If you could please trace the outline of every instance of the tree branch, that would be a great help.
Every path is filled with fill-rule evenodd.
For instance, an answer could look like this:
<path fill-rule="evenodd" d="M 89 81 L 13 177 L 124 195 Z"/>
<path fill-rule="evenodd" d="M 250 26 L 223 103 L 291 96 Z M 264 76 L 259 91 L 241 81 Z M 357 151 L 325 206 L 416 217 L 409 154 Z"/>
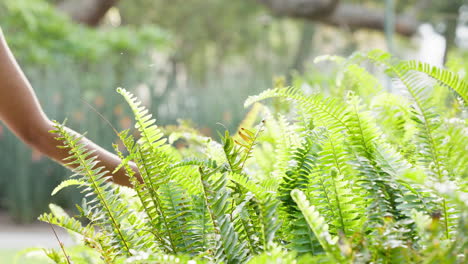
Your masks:
<path fill-rule="evenodd" d="M 59 9 L 70 16 L 74 21 L 94 27 L 98 25 L 109 9 L 116 4 L 119 0 L 82 0 L 78 1 L 74 0 L 66 0 L 58 5 Z"/>
<path fill-rule="evenodd" d="M 330 15 L 334 11 L 338 4 L 340 0 L 256 0 L 266 6 L 276 14 L 281 16 L 302 17 L 306 18 L 309 17 L 322 17 Z"/>
<path fill-rule="evenodd" d="M 321 22 L 326 24 L 354 29 L 363 28 L 384 31 L 384 11 L 380 10 L 370 9 L 363 6 L 355 4 L 339 3 L 339 1 L 328 0 L 256 0 L 260 3 L 267 7 L 275 14 L 279 16 L 285 16 L 305 19 L 313 21 Z M 419 25 L 418 21 L 412 17 L 404 16 L 396 16 L 395 31 L 399 34 L 405 36 L 410 36 L 415 34 Z"/>

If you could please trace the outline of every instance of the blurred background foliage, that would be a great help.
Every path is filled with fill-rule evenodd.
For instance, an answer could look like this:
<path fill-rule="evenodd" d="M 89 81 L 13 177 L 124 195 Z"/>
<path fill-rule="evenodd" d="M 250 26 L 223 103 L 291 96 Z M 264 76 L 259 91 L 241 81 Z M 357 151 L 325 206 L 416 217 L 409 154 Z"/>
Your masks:
<path fill-rule="evenodd" d="M 107 59 L 112 59 L 111 55 L 117 52 L 125 51 L 130 56 L 138 55 L 152 46 L 162 47 L 167 44 L 168 34 L 156 26 L 147 25 L 136 28 L 130 25 L 116 28 L 108 28 L 98 31 L 75 23 L 65 14 L 60 13 L 55 7 L 43 0 L 5 0 L 0 3 L 0 12 L 2 26 L 8 37 L 9 44 L 14 51 L 17 58 L 30 64 L 54 64 L 59 62 L 55 59 L 64 57 L 83 62 L 93 63 Z"/>
<path fill-rule="evenodd" d="M 109 150 L 116 140 L 111 128 L 97 112 L 119 130 L 132 127 L 129 111 L 114 90 L 121 86 L 135 93 L 151 111 L 161 125 L 189 122 L 206 135 L 216 137 L 216 130 L 222 129 L 218 123 L 233 131 L 246 113 L 242 103 L 248 96 L 271 87 L 273 76 L 284 76 L 284 81 L 305 84 L 321 84 L 332 93 L 342 92 L 334 81 L 332 67 L 316 67 L 310 62 L 317 55 L 328 53 L 348 56 L 353 50 L 375 48 L 386 49 L 390 40 L 395 42 L 397 55 L 415 57 L 418 46 L 414 39 L 399 33 L 386 40 L 383 27 L 374 32 L 347 25 L 336 26 L 333 20 L 319 14 L 305 18 L 294 12 L 286 14 L 271 0 L 258 1 L 248 0 L 229 1 L 225 0 L 135 0 L 131 1 L 101 0 L 109 5 L 97 22 L 81 21 L 76 12 L 95 0 L 0 0 L 0 25 L 11 48 L 28 77 L 49 117 L 61 121 L 68 117 L 69 126 L 80 132 L 88 132 L 87 136 Z M 50 197 L 51 190 L 70 172 L 27 147 L 17 139 L 0 122 L 0 210 L 5 209 L 19 222 L 32 221 L 52 201 L 68 208 L 80 198 L 80 194 L 67 192 L 56 197 Z M 456 47 L 464 44 L 456 38 L 457 25 L 468 22 L 462 0 L 435 1 L 427 0 L 393 1 L 358 0 L 352 1 L 335 1 L 339 7 L 355 7 L 406 15 L 414 19 L 432 24 L 436 31 L 446 37 L 454 57 L 468 56 Z M 465 60 L 459 60 L 454 66 L 461 70 L 468 68 Z"/>

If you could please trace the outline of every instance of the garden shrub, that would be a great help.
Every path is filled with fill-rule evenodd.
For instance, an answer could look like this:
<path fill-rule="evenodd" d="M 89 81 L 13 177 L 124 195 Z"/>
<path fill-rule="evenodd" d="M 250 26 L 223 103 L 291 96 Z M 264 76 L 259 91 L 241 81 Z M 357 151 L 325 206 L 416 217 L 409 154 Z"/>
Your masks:
<path fill-rule="evenodd" d="M 70 150 L 71 163 L 78 165 L 74 178 L 61 184 L 57 191 L 71 185 L 79 185 L 87 198 L 79 208 L 87 224 L 80 222 L 80 218 L 69 216 L 55 206 L 51 206 L 52 212 L 41 215 L 40 220 L 68 229 L 89 250 L 76 254 L 47 250 L 48 255 L 58 263 L 80 263 L 84 259 L 100 263 L 195 263 L 466 263 L 468 244 L 467 153 L 468 131 L 466 120 L 467 83 L 455 73 L 415 61 L 402 61 L 380 50 L 367 53 L 357 53 L 349 58 L 324 57 L 320 60 L 332 60 L 340 65 L 341 73 L 337 81 L 337 89 L 349 90 L 342 96 L 329 96 L 317 86 L 299 78 L 292 87 L 284 87 L 279 80 L 276 87 L 248 98 L 245 106 L 255 105 L 234 136 L 225 131 L 220 144 L 187 127 L 165 129 L 155 125 L 155 120 L 131 93 L 119 87 L 118 92 L 125 98 L 134 113 L 138 139 L 126 129 L 118 134 L 124 148 L 115 148 L 134 185 L 134 189 L 117 186 L 110 182 L 102 168 L 95 168 L 96 158 L 58 123 L 55 132 Z M 365 60 L 381 66 L 402 92 L 389 93 L 383 90 L 374 77 L 360 66 Z M 128 164 L 129 160 L 135 162 L 143 179 L 140 184 Z M 274 97 L 277 112 L 258 102 Z M 439 103 L 435 94 L 443 94 L 448 106 Z M 176 148 L 174 142 L 184 141 L 184 147 Z"/>
<path fill-rule="evenodd" d="M 1 28 L 9 45 L 31 84 L 45 112 L 50 118 L 61 120 L 68 116 L 70 126 L 78 130 L 83 126 L 89 132 L 88 136 L 101 146 L 111 146 L 112 140 L 106 132 L 108 128 L 99 118 L 83 100 L 90 103 L 115 124 L 128 119 L 130 115 L 123 111 L 117 115 L 113 110 L 119 107 L 120 99 L 114 91 L 117 86 L 135 87 L 143 83 L 151 83 L 155 78 L 156 67 L 147 67 L 153 63 L 147 53 L 158 51 L 169 50 L 169 35 L 156 26 L 133 26 L 89 28 L 74 22 L 46 0 L 1 0 L 0 5 Z M 0 167 L 2 171 L 0 178 L 0 210 L 6 210 L 15 222 L 24 223 L 31 222 L 46 209 L 50 200 L 50 192 L 69 172 L 36 151 L 31 149 L 20 141 L 4 125 L 0 123 Z M 54 197 L 53 202 L 69 208 L 82 199 L 78 192 L 67 192 Z"/>

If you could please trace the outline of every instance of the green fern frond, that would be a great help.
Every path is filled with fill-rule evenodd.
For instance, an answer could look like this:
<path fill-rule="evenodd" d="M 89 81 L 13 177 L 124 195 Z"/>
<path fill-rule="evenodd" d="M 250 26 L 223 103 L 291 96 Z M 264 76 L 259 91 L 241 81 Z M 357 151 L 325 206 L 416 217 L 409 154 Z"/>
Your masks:
<path fill-rule="evenodd" d="M 316 256 L 325 253 L 316 236 L 308 224 L 303 214 L 299 211 L 294 213 L 295 212 L 288 213 L 288 218 L 290 218 L 281 231 L 283 234 L 284 239 L 288 242 L 287 248 L 292 251 L 297 252 L 300 256 L 309 254 Z"/>
<path fill-rule="evenodd" d="M 193 217 L 188 224 L 192 226 L 192 231 L 194 234 L 194 239 L 197 239 L 197 242 L 193 244 L 194 248 L 199 248 L 199 250 L 196 254 L 201 256 L 206 259 L 212 262 L 215 260 L 211 251 L 216 248 L 216 243 L 219 242 L 215 240 L 214 237 L 215 232 L 213 224 L 211 220 L 210 212 L 206 204 L 206 201 L 203 195 L 198 195 L 193 198 L 193 209 L 192 213 Z"/>
<path fill-rule="evenodd" d="M 82 226 L 81 222 L 80 222 L 74 218 L 70 217 L 63 209 L 54 204 L 49 204 L 49 207 L 52 213 L 45 213 L 39 216 L 38 220 L 59 226 L 67 230 L 76 234 L 83 235 L 81 236 L 91 235 L 95 233 L 94 229 L 91 226 L 85 227 Z"/>
<path fill-rule="evenodd" d="M 453 74 L 414 62 L 403 62 L 385 52 L 374 51 L 366 54 L 357 53 L 350 58 L 326 57 L 339 63 L 342 68 L 337 78 L 325 81 L 338 87 L 329 91 L 317 87 L 319 83 L 308 76 L 294 81 L 294 88 L 284 88 L 284 79 L 278 78 L 275 87 L 247 100 L 246 106 L 265 99 L 274 98 L 274 112 L 257 104 L 234 136 L 226 132 L 218 143 L 185 125 L 160 129 L 142 104 L 129 92 L 118 88 L 134 114 L 139 137 L 135 138 L 128 129 L 118 134 L 125 151 L 118 144 L 113 146 L 122 163 L 115 169 L 126 173 L 134 189 L 115 185 L 109 181 L 112 174 L 101 169 L 97 160 L 80 139 L 58 123 L 55 132 L 69 153 L 68 164 L 76 169 L 73 179 L 65 181 L 55 189 L 54 194 L 67 186 L 79 185 L 85 196 L 79 211 L 89 222 L 85 225 L 67 215 L 62 209 L 51 206 L 52 213 L 42 215 L 39 219 L 65 228 L 105 263 L 164 263 L 194 261 L 204 263 L 268 263 L 272 262 L 329 263 L 463 263 L 468 243 L 468 203 L 466 199 L 468 170 L 466 121 L 462 107 L 447 111 L 456 101 L 444 86 L 449 86 L 465 100 L 467 86 Z M 365 59 L 384 66 L 386 73 L 409 94 L 395 95 L 383 92 L 375 96 L 381 87 L 360 64 Z M 49 252 L 54 261 L 65 261 L 57 252 Z M 260 114 L 265 121 L 253 129 L 253 124 Z M 172 145 L 183 141 L 185 148 L 177 148 Z M 435 105 L 434 98 L 442 98 L 444 102 Z M 352 90 L 344 96 L 344 89 Z"/>
<path fill-rule="evenodd" d="M 278 196 L 282 204 L 282 208 L 285 213 L 282 216 L 285 223 L 282 232 L 286 234 L 291 234 L 285 237 L 290 243 L 288 247 L 301 255 L 306 254 L 314 254 L 322 252 L 320 245 L 313 232 L 308 225 L 304 217 L 300 212 L 296 204 L 291 196 L 291 191 L 295 189 L 310 190 L 310 181 L 316 174 L 314 173 L 318 170 L 317 163 L 317 153 L 319 150 L 318 142 L 320 139 L 314 134 L 309 132 L 301 146 L 292 153 L 290 167 L 283 177 L 280 185 L 278 189 Z"/>
<path fill-rule="evenodd" d="M 377 139 L 381 138 L 381 132 L 376 125 L 374 120 L 369 112 L 365 110 L 361 102 L 360 98 L 356 96 L 352 93 L 349 93 L 347 102 L 349 106 L 350 117 L 348 121 L 348 126 L 350 129 L 350 135 L 349 140 L 352 148 L 358 153 L 368 158 L 370 158 L 374 152 Z"/>
<path fill-rule="evenodd" d="M 241 128 L 235 136 L 231 136 L 227 130 L 225 131 L 225 135 L 221 137 L 223 143 L 223 147 L 228 167 L 232 172 L 237 173 L 242 173 L 245 166 L 246 162 L 252 155 L 253 150 L 262 131 L 263 131 L 264 124 L 263 120 L 260 125 L 254 130 L 247 129 Z"/>
<path fill-rule="evenodd" d="M 242 151 L 240 170 L 243 170 L 246 162 L 252 155 L 253 150 L 258 141 L 259 137 L 263 130 L 265 121 L 263 120 L 257 128 L 255 129 L 256 131 L 241 127 L 237 134 L 238 138 L 233 140 L 235 143 L 241 147 Z"/>
<path fill-rule="evenodd" d="M 244 198 L 237 207 L 238 210 L 246 208 L 244 212 L 239 212 L 241 219 L 239 219 L 242 225 L 239 229 L 240 230 L 247 233 L 243 237 L 248 244 L 254 249 L 258 250 L 258 247 L 265 249 L 273 242 L 276 232 L 280 227 L 281 222 L 280 221 L 278 211 L 279 202 L 274 195 L 275 194 L 276 186 L 273 182 L 265 184 L 259 184 L 241 174 L 229 173 L 229 179 L 246 190 L 245 193 Z M 253 246 L 250 237 L 257 237 L 256 246 Z M 255 234 L 250 231 L 260 232 L 260 234 Z M 244 218 L 248 215 L 250 219 Z"/>
<path fill-rule="evenodd" d="M 96 250 L 99 254 L 105 264 L 112 263 L 116 255 L 113 248 L 107 244 L 109 242 L 107 238 L 101 233 L 95 230 L 91 224 L 85 227 L 82 226 L 81 222 L 76 219 L 69 216 L 64 211 L 59 209 L 57 205 L 50 204 L 49 207 L 51 209 L 51 213 L 45 213 L 38 217 L 38 220 L 54 225 L 61 227 L 68 231 L 72 236 L 79 236 L 85 245 L 90 247 Z"/>
<path fill-rule="evenodd" d="M 291 192 L 292 199 L 297 203 L 300 210 L 304 216 L 308 224 L 313 231 L 325 252 L 335 263 L 342 263 L 349 262 L 343 256 L 338 245 L 339 237 L 333 236 L 329 233 L 328 225 L 325 220 L 318 212 L 313 205 L 311 205 L 302 191 L 296 189 Z"/>
<path fill-rule="evenodd" d="M 260 184 L 256 182 L 242 174 L 230 173 L 229 175 L 229 179 L 237 184 L 241 185 L 244 188 L 249 192 L 253 193 L 256 197 L 262 197 L 266 193 L 270 193 L 275 191 L 277 186 L 273 183 L 269 184 Z"/>
<path fill-rule="evenodd" d="M 230 202 L 229 193 L 226 187 L 227 181 L 226 175 L 224 174 L 219 175 L 216 170 L 212 171 L 205 171 L 200 168 L 200 179 L 202 183 L 205 202 L 215 231 L 216 246 L 213 253 L 217 262 L 236 263 L 243 262 L 250 258 L 250 252 L 246 247 L 246 243 L 241 243 L 239 240 L 239 234 L 235 231 L 234 224 L 228 212 Z"/>
<path fill-rule="evenodd" d="M 76 179 L 69 179 L 63 181 L 56 187 L 54 189 L 51 194 L 51 196 L 53 196 L 63 189 L 68 187 L 71 186 L 75 186 L 77 185 L 82 186 L 87 184 L 83 181 Z"/>
<path fill-rule="evenodd" d="M 385 225 L 385 217 L 394 219 L 398 222 L 407 219 L 407 216 L 398 210 L 399 203 L 402 202 L 402 193 L 396 179 L 400 172 L 397 168 L 405 168 L 406 166 L 400 155 L 389 148 L 387 149 L 388 144 L 382 139 L 381 134 L 373 119 L 367 112 L 362 110 L 362 106 L 358 98 L 351 96 L 348 101 L 350 105 L 350 119 L 349 126 L 351 129 L 350 135 L 347 139 L 354 156 L 353 164 L 359 175 L 359 180 L 360 184 L 367 194 L 366 201 L 367 205 L 367 216 L 366 227 L 375 230 L 376 227 Z"/>
<path fill-rule="evenodd" d="M 55 263 L 58 264 L 63 264 L 70 263 L 70 261 L 65 255 L 64 257 L 62 252 L 61 254 L 58 250 L 52 249 L 45 249 L 44 252 L 47 257 Z"/>
<path fill-rule="evenodd" d="M 142 202 L 147 209 L 147 214 L 151 215 L 151 219 L 156 220 L 153 224 L 157 227 L 163 226 L 165 228 L 157 228 L 157 230 L 164 230 L 164 235 L 159 236 L 162 240 L 164 249 L 172 253 L 177 253 L 177 249 L 175 243 L 174 238 L 170 232 L 169 219 L 161 205 L 161 197 L 158 189 L 166 184 L 170 181 L 170 175 L 164 173 L 169 165 L 175 162 L 174 160 L 161 130 L 155 125 L 155 121 L 145 108 L 141 104 L 132 94 L 124 89 L 120 88 L 116 91 L 121 94 L 128 103 L 134 114 L 136 122 L 135 126 L 140 133 L 141 137 L 136 144 L 130 144 L 126 145 L 129 155 L 133 157 L 133 160 L 137 165 L 145 187 L 141 189 L 142 197 Z"/>
<path fill-rule="evenodd" d="M 408 91 L 414 102 L 415 106 L 412 111 L 414 121 L 419 128 L 418 136 L 423 154 L 421 160 L 424 164 L 435 163 L 430 170 L 439 181 L 442 181 L 445 177 L 443 173 L 446 167 L 444 164 L 445 156 L 442 149 L 442 139 L 437 131 L 440 129 L 441 121 L 438 115 L 435 111 L 427 90 L 427 79 L 423 78 L 415 72 L 407 69 L 394 58 L 390 55 L 382 52 L 375 51 L 368 54 L 368 57 L 372 60 L 382 64 L 402 82 Z"/>
<path fill-rule="evenodd" d="M 65 160 L 69 161 L 68 165 L 75 168 L 76 176 L 87 183 L 85 188 L 85 192 L 93 193 L 96 197 L 89 202 L 89 206 L 94 209 L 103 214 L 100 220 L 110 227 L 108 231 L 113 238 L 110 242 L 115 249 L 117 254 L 121 252 L 126 255 L 131 255 L 131 249 L 134 237 L 130 230 L 123 230 L 119 223 L 122 218 L 126 217 L 128 211 L 117 195 L 115 195 L 116 191 L 114 186 L 109 181 L 109 173 L 103 170 L 103 167 L 97 167 L 98 162 L 96 157 L 92 156 L 92 152 L 87 151 L 84 144 L 80 142 L 81 137 L 76 137 L 70 134 L 63 125 L 56 123 L 55 128 L 56 130 L 52 132 L 60 136 L 56 139 L 63 143 L 63 146 L 69 148 L 70 157 Z"/>
<path fill-rule="evenodd" d="M 378 125 L 384 134 L 387 141 L 395 147 L 411 164 L 415 164 L 417 159 L 415 154 L 416 150 L 416 146 L 412 142 L 414 136 L 417 130 L 411 118 L 412 114 L 411 111 L 410 102 L 403 96 L 390 93 L 382 93 L 374 97 L 369 107 L 375 116 L 376 120 L 379 120 Z"/>
<path fill-rule="evenodd" d="M 163 234 L 158 230 L 152 228 L 159 225 L 157 210 L 155 206 L 153 198 L 150 193 L 150 190 L 146 186 L 146 185 L 140 182 L 135 175 L 135 173 L 130 167 L 128 163 L 129 160 L 136 160 L 137 152 L 138 147 L 133 137 L 129 132 L 129 130 L 125 130 L 119 133 L 119 137 L 121 141 L 130 154 L 126 157 L 124 157 L 123 153 L 118 149 L 117 145 L 114 145 L 114 149 L 115 149 L 119 157 L 122 160 L 121 165 L 125 170 L 130 179 L 133 186 L 142 205 L 147 221 L 145 221 L 146 226 L 145 230 L 154 230 L 150 233 L 154 235 L 159 244 L 165 248 L 167 240 L 163 239 Z"/>
<path fill-rule="evenodd" d="M 363 192 L 362 188 L 358 184 L 359 179 L 356 172 L 350 168 L 349 163 L 353 160 L 345 148 L 343 133 L 332 133 L 325 129 L 321 129 L 323 137 L 320 144 L 320 151 L 317 153 L 318 159 L 317 161 L 320 167 L 320 172 L 313 177 L 314 181 L 319 181 L 323 191 L 316 196 L 321 197 L 328 193 L 329 200 L 322 213 L 329 212 L 331 221 L 328 223 L 333 227 L 332 232 L 336 234 L 341 232 L 346 235 L 350 235 L 358 231 L 360 227 L 366 218 L 358 208 L 363 207 L 365 203 L 361 196 Z M 316 205 L 319 209 L 323 207 Z M 310 197 L 315 197 L 312 193 Z"/>
<path fill-rule="evenodd" d="M 255 256 L 247 263 L 252 264 L 260 264 L 283 263 L 307 263 L 305 262 L 297 261 L 297 257 L 295 252 L 288 251 L 284 249 L 281 245 L 275 244 L 274 243 L 267 251 L 263 251 L 262 253 Z M 315 262 L 309 262 L 312 263 L 322 263 L 319 261 Z"/>
<path fill-rule="evenodd" d="M 235 143 L 234 138 L 230 136 L 229 132 L 226 129 L 224 137 L 221 136 L 221 137 L 223 144 L 223 148 L 226 158 L 229 169 L 233 172 L 238 173 L 242 173 L 242 166 L 243 162 L 242 155 L 242 151 L 241 146 Z"/>
<path fill-rule="evenodd" d="M 227 162 L 223 152 L 223 146 L 219 143 L 214 140 L 210 137 L 203 136 L 198 133 L 194 133 L 185 131 L 180 132 L 176 131 L 170 134 L 168 138 L 169 144 L 174 144 L 177 140 L 181 139 L 187 142 L 189 148 L 193 149 L 193 153 L 189 154 L 197 155 L 196 158 L 203 159 L 207 159 L 215 161 L 219 164 L 223 164 Z"/>
<path fill-rule="evenodd" d="M 450 124 L 446 124 L 446 129 L 448 136 L 446 139 L 448 161 L 449 167 L 453 171 L 454 175 L 458 175 L 455 180 L 459 181 L 461 186 L 467 190 L 468 184 L 467 185 L 468 171 L 468 155 L 465 154 L 468 153 L 468 145 L 464 143 L 468 141 L 468 133 L 463 120 L 459 119 L 452 119 Z"/>
<path fill-rule="evenodd" d="M 314 170 L 317 170 L 316 163 L 318 148 L 318 144 L 311 138 L 306 138 L 304 143 L 292 153 L 293 166 L 284 175 L 278 189 L 279 195 L 279 199 L 281 200 L 287 212 L 297 211 L 297 205 L 293 201 L 290 194 L 293 189 L 304 189 L 309 186 L 310 178 Z"/>
<path fill-rule="evenodd" d="M 131 108 L 134 114 L 136 122 L 135 128 L 141 133 L 140 144 L 143 145 L 147 145 L 155 151 L 158 147 L 162 147 L 166 140 L 162 138 L 162 133 L 160 129 L 155 125 L 155 119 L 152 119 L 152 115 L 148 114 L 148 110 L 141 104 L 134 95 L 122 88 L 118 88 L 117 92 L 122 95 L 127 102 Z"/>
<path fill-rule="evenodd" d="M 265 109 L 265 125 L 266 127 L 261 139 L 264 143 L 259 147 L 260 151 L 272 151 L 268 157 L 269 158 L 265 175 L 258 180 L 261 181 L 271 179 L 279 182 L 288 169 L 291 152 L 300 145 L 299 135 L 296 132 L 296 127 L 287 120 L 286 117 L 281 114 L 275 116 L 267 109 Z M 256 157 L 258 161 L 258 155 Z"/>
<path fill-rule="evenodd" d="M 363 98 L 371 98 L 383 89 L 381 84 L 377 77 L 376 77 L 370 73 L 364 68 L 356 64 L 349 64 L 344 70 L 344 77 L 341 81 L 346 88 L 348 88 L 347 90 L 355 91 L 358 94 Z"/>
<path fill-rule="evenodd" d="M 177 183 L 186 190 L 189 195 L 199 195 L 202 189 L 201 183 L 199 180 L 199 173 L 198 166 L 207 169 L 218 169 L 218 164 L 216 160 L 193 158 L 188 158 L 190 159 L 183 160 L 176 163 L 167 167 L 163 173 L 169 175 L 170 175 L 171 181 Z M 228 169 L 222 166 L 220 171 L 225 171 Z"/>
<path fill-rule="evenodd" d="M 270 98 L 274 98 L 277 97 L 292 100 L 298 103 L 297 107 L 301 109 L 303 113 L 306 113 L 313 117 L 314 122 L 318 122 L 316 125 L 328 127 L 327 129 L 338 131 L 346 131 L 349 129 L 346 124 L 347 116 L 346 107 L 336 100 L 331 98 L 325 98 L 319 94 L 314 94 L 307 96 L 304 95 L 300 89 L 292 87 L 293 88 L 280 88 L 270 89 L 263 92 L 256 96 L 251 96 L 245 101 L 244 106 L 247 107 L 256 102 Z"/>
<path fill-rule="evenodd" d="M 407 71 L 412 70 L 424 73 L 433 78 L 444 85 L 449 87 L 459 94 L 463 99 L 466 105 L 468 101 L 468 84 L 454 72 L 444 69 L 419 61 L 412 60 L 404 62 L 400 65 L 400 71 Z"/>
<path fill-rule="evenodd" d="M 372 51 L 365 56 L 375 62 L 381 64 L 404 85 L 414 103 L 414 107 L 412 111 L 412 118 L 419 129 L 416 138 L 420 146 L 420 160 L 426 167 L 428 172 L 434 181 L 441 183 L 449 179 L 453 179 L 453 177 L 447 169 L 447 152 L 443 145 L 443 133 L 440 133 L 441 125 L 441 120 L 435 109 L 428 92 L 427 88 L 430 84 L 427 77 L 423 76 L 418 72 L 409 67 L 407 63 L 402 63 L 397 59 L 387 53 L 379 51 Z M 443 213 L 446 230 L 446 237 L 450 238 L 450 232 L 448 206 L 446 201 L 443 198 L 440 206 Z M 435 70 L 434 76 L 440 75 L 443 80 L 438 80 L 442 82 L 454 84 L 463 94 L 463 84 L 459 83 L 456 78 L 451 75 L 447 76 L 442 73 L 436 75 Z"/>
<path fill-rule="evenodd" d="M 324 55 L 317 57 L 314 61 L 314 63 L 319 63 L 325 61 L 329 61 L 334 62 L 339 65 L 340 72 L 337 74 L 337 78 L 336 82 L 338 87 L 343 87 L 347 90 L 354 91 L 365 99 L 371 99 L 373 95 L 382 90 L 382 86 L 377 78 L 355 62 L 356 58 L 352 55 L 349 59 L 343 57 L 337 56 Z M 343 92 L 341 89 L 339 92 Z"/>
<path fill-rule="evenodd" d="M 217 162 L 214 160 L 205 160 L 193 158 L 191 159 L 184 160 L 167 167 L 164 173 L 169 173 L 173 170 L 179 168 L 187 166 L 192 166 L 203 167 L 211 169 L 217 169 L 218 167 Z"/>
<path fill-rule="evenodd" d="M 239 233 L 239 237 L 241 241 L 245 241 L 250 251 L 254 256 L 262 252 L 263 246 L 262 240 L 258 233 L 258 228 L 260 228 L 257 224 L 255 220 L 258 219 L 257 215 L 247 208 L 255 201 L 251 201 L 255 196 L 251 193 L 247 193 L 244 198 L 240 203 L 236 205 L 235 209 L 232 214 L 234 220 L 234 224 L 235 230 Z"/>
<path fill-rule="evenodd" d="M 134 156 L 134 160 L 138 167 L 144 181 L 154 194 L 160 185 L 166 183 L 169 179 L 162 173 L 167 166 L 173 162 L 171 156 L 168 152 L 169 145 L 166 144 L 166 140 L 163 136 L 162 131 L 155 125 L 155 121 L 149 113 L 148 115 L 148 110 L 129 92 L 124 89 L 120 88 L 116 91 L 121 94 L 128 103 L 134 114 L 136 122 L 135 126 L 140 133 L 141 136 L 133 150 L 130 155 Z"/>
<path fill-rule="evenodd" d="M 259 216 L 262 222 L 262 234 L 263 238 L 262 240 L 264 245 L 263 248 L 267 249 L 270 244 L 274 241 L 276 232 L 280 227 L 281 221 L 280 223 L 278 211 L 279 203 L 276 197 L 268 193 L 266 193 L 259 201 L 260 208 L 260 212 Z"/>
<path fill-rule="evenodd" d="M 129 165 L 127 161 L 135 159 L 133 156 L 136 152 L 137 146 L 135 141 L 132 135 L 128 133 L 130 130 L 126 130 L 119 133 L 119 136 L 124 145 L 131 154 L 125 158 L 122 152 L 118 149 L 117 144 L 113 146 L 122 162 L 120 166 L 124 167 L 126 172 L 129 177 L 141 204 L 143 211 L 141 217 L 142 222 L 139 231 L 143 230 L 148 233 L 141 236 L 143 238 L 149 236 L 153 236 L 152 242 L 157 242 L 165 251 L 167 248 L 167 241 L 163 238 L 164 236 L 160 229 L 153 228 L 160 225 L 158 214 L 149 191 L 144 184 L 140 182 L 132 168 Z"/>
<path fill-rule="evenodd" d="M 182 188 L 174 183 L 170 183 L 161 187 L 161 206 L 164 211 L 167 218 L 167 224 L 164 228 L 169 228 L 168 233 L 171 233 L 171 240 L 178 253 L 187 254 L 195 254 L 200 251 L 201 246 L 197 242 L 197 236 L 196 232 L 193 232 L 193 226 L 189 223 L 193 217 L 192 213 L 193 211 L 192 204 L 192 200 Z"/>

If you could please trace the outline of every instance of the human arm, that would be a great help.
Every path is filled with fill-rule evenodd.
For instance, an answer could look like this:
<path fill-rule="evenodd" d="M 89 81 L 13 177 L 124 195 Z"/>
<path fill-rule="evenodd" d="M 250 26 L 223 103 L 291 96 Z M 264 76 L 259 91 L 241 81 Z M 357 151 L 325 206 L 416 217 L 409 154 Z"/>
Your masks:
<path fill-rule="evenodd" d="M 0 29 L 0 121 L 4 122 L 9 129 L 25 143 L 58 162 L 64 164 L 64 159 L 69 156 L 67 148 L 62 149 L 56 148 L 61 143 L 54 138 L 57 136 L 49 132 L 54 129 L 54 124 L 45 114 L 30 84 L 15 59 L 9 48 Z M 106 170 L 112 171 L 119 165 L 121 160 L 115 155 L 109 152 L 83 137 L 82 142 L 88 150 L 93 151 L 98 158 L 99 162 L 97 166 L 104 166 Z M 113 181 L 118 184 L 127 186 L 131 186 L 129 179 L 122 167 L 120 170 L 113 174 Z M 135 165 L 131 164 L 132 168 L 137 171 Z M 69 129 L 70 132 L 77 135 L 73 130 Z"/>

